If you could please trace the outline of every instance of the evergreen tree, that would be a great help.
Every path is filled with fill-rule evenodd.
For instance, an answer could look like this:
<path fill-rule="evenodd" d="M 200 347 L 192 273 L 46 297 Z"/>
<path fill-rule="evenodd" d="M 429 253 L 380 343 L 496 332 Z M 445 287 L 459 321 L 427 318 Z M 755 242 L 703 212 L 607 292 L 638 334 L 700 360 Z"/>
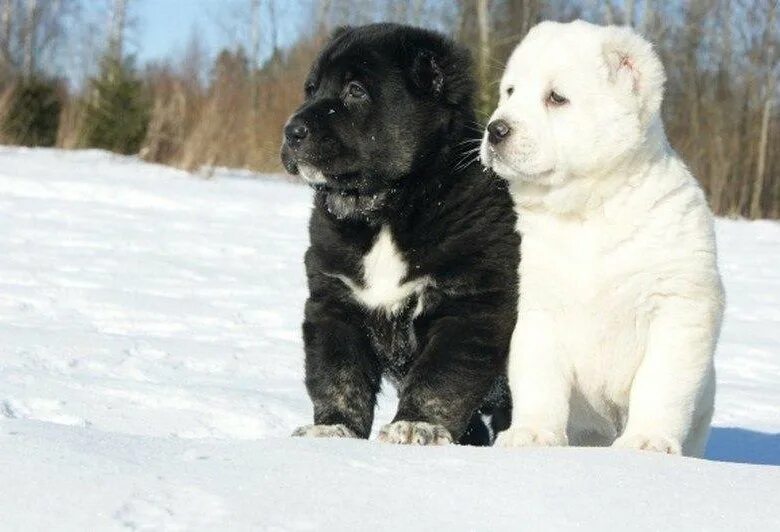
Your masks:
<path fill-rule="evenodd" d="M 56 142 L 61 110 L 63 103 L 63 92 L 58 82 L 33 78 L 25 81 L 21 81 L 11 89 L 7 109 L 0 128 L 4 141 L 9 143 L 27 146 L 53 146 Z"/>
<path fill-rule="evenodd" d="M 150 112 L 150 102 L 143 83 L 136 77 L 132 66 L 111 58 L 104 59 L 100 75 L 90 81 L 90 88 L 86 105 L 81 136 L 81 141 L 84 146 L 104 149 L 124 154 L 133 154 L 138 152 L 147 130 Z"/>

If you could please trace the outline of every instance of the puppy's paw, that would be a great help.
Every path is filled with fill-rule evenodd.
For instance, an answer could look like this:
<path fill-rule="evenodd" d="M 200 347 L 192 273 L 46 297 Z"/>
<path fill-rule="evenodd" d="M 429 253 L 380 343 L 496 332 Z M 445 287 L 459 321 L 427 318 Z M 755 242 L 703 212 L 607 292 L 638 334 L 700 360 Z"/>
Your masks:
<path fill-rule="evenodd" d="M 312 425 L 305 425 L 294 430 L 292 434 L 293 437 L 340 438 L 358 438 L 357 434 L 346 426 L 342 424 L 327 425 L 321 424 L 316 424 Z"/>
<path fill-rule="evenodd" d="M 397 421 L 386 425 L 381 429 L 377 437 L 378 441 L 386 443 L 421 445 L 445 445 L 453 442 L 452 434 L 444 426 L 423 422 Z"/>
<path fill-rule="evenodd" d="M 612 447 L 652 451 L 675 455 L 682 455 L 681 445 L 678 441 L 662 435 L 644 434 L 625 434 L 615 440 Z"/>
<path fill-rule="evenodd" d="M 511 427 L 498 435 L 495 442 L 495 446 L 508 448 L 517 447 L 542 447 L 563 446 L 567 445 L 566 437 L 549 430 L 543 429 L 536 429 L 528 427 Z"/>

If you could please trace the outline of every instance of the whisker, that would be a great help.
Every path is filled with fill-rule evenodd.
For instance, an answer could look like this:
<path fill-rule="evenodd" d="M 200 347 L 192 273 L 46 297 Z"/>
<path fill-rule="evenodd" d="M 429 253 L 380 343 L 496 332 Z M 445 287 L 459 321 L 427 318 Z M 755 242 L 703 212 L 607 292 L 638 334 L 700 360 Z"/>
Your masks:
<path fill-rule="evenodd" d="M 478 155 L 460 164 L 454 168 L 454 171 L 457 172 L 462 170 L 466 168 L 475 162 L 479 161 L 479 157 Z"/>
<path fill-rule="evenodd" d="M 476 154 L 478 154 L 478 149 L 476 150 L 472 150 L 465 153 L 459 154 L 458 159 L 455 165 L 456 167 L 464 161 L 472 157 Z"/>
<path fill-rule="evenodd" d="M 460 156 L 466 155 L 470 155 L 479 151 L 481 146 L 475 146 L 475 147 L 467 149 L 463 151 L 458 154 Z"/>
<path fill-rule="evenodd" d="M 483 141 L 482 140 L 481 138 L 476 138 L 472 139 L 466 139 L 454 145 L 456 146 L 460 146 L 472 144 L 479 144 Z"/>
<path fill-rule="evenodd" d="M 473 149 L 468 150 L 461 154 L 460 158 L 453 167 L 453 171 L 457 172 L 461 170 L 466 168 L 475 162 L 479 160 L 480 156 L 480 148 L 478 147 Z"/>

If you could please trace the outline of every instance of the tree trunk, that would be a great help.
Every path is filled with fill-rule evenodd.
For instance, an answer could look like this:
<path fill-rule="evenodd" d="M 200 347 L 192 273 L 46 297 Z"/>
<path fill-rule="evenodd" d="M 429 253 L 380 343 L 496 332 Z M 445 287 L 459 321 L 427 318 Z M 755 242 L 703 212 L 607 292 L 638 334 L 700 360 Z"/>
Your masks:
<path fill-rule="evenodd" d="M 14 5 L 13 0 L 3 0 L 2 7 L 2 11 L 0 14 L 0 65 L 4 64 L 8 67 L 13 67 L 13 60 L 10 48 L 12 28 L 13 12 Z"/>
<path fill-rule="evenodd" d="M 2 5 L 2 11 L 0 14 L 0 42 L 6 47 L 10 41 L 12 16 L 13 12 L 13 0 L 3 0 Z"/>
<path fill-rule="evenodd" d="M 37 0 L 27 0 L 26 7 L 26 15 L 23 39 L 23 55 L 22 72 L 25 79 L 32 78 L 35 68 L 35 46 L 37 29 L 38 7 Z"/>
<path fill-rule="evenodd" d="M 521 30 L 521 38 L 524 38 L 526 34 L 527 34 L 531 27 L 532 9 L 532 0 L 524 0 L 522 8 L 523 10 Z"/>
<path fill-rule="evenodd" d="M 109 54 L 114 60 L 121 61 L 123 54 L 123 46 L 125 25 L 127 0 L 114 0 L 114 6 L 111 19 L 111 26 L 109 36 Z"/>
<path fill-rule="evenodd" d="M 260 0 L 250 0 L 250 65 L 254 78 L 254 73 L 259 65 L 260 33 L 261 18 L 260 7 Z"/>
<path fill-rule="evenodd" d="M 625 9 L 626 9 L 625 19 L 625 24 L 631 27 L 635 27 L 635 11 L 636 7 L 635 0 L 627 0 Z"/>
<path fill-rule="evenodd" d="M 323 38 L 329 29 L 330 18 L 332 5 L 331 0 L 321 0 L 319 3 L 316 15 L 317 34 Z"/>
<path fill-rule="evenodd" d="M 611 25 L 615 24 L 615 15 L 613 6 L 609 0 L 605 0 L 602 5 L 603 9 L 603 17 L 605 25 Z M 598 2 L 595 3 L 598 4 Z"/>
<path fill-rule="evenodd" d="M 761 201 L 764 184 L 766 162 L 768 139 L 769 119 L 771 115 L 773 104 L 773 98 L 768 98 L 765 103 L 762 116 L 760 138 L 758 147 L 756 177 L 752 193 L 750 212 L 750 216 L 755 219 L 762 217 L 761 205 Z"/>
<path fill-rule="evenodd" d="M 490 25 L 488 9 L 488 0 L 475 0 L 476 4 L 477 19 L 477 23 L 479 35 L 479 71 L 480 99 L 479 106 L 481 111 L 488 112 L 487 107 L 489 100 L 489 88 L 488 84 L 490 52 Z"/>
<path fill-rule="evenodd" d="M 764 101 L 757 155 L 756 175 L 751 198 L 750 215 L 753 219 L 762 217 L 761 202 L 764 185 L 768 142 L 769 120 L 771 116 L 774 99 L 774 93 L 776 89 L 773 77 L 774 57 L 774 51 L 773 37 L 776 3 L 770 2 L 771 6 L 767 18 L 767 24 L 763 38 L 764 49 L 766 54 L 765 60 L 766 76 L 764 88 Z"/>
<path fill-rule="evenodd" d="M 269 26 L 271 45 L 271 57 L 274 58 L 278 55 L 278 43 L 277 19 L 276 8 L 276 0 L 268 0 L 269 4 Z"/>

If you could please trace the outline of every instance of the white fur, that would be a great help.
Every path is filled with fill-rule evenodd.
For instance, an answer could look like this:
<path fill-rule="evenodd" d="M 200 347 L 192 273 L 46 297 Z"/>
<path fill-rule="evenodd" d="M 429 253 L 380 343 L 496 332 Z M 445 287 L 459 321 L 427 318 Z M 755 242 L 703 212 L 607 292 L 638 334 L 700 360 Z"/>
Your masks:
<path fill-rule="evenodd" d="M 403 256 L 396 246 L 390 230 L 387 226 L 383 226 L 377 235 L 370 251 L 362 259 L 363 273 L 363 285 L 361 286 L 346 276 L 338 275 L 339 279 L 349 287 L 355 299 L 369 309 L 380 309 L 390 314 L 397 312 L 411 295 L 416 293 L 419 297 L 416 314 L 422 309 L 422 292 L 429 283 L 429 277 L 421 277 L 408 281 L 404 281 L 408 273 L 408 266 Z"/>
<path fill-rule="evenodd" d="M 383 426 L 377 435 L 377 440 L 384 443 L 426 445 L 446 445 L 452 443 L 453 439 L 449 431 L 443 426 L 420 421 L 396 421 Z"/>
<path fill-rule="evenodd" d="M 324 184 L 328 182 L 325 176 L 322 171 L 312 166 L 304 164 L 300 164 L 298 168 L 299 175 L 309 184 Z"/>
<path fill-rule="evenodd" d="M 312 425 L 307 425 L 297 428 L 291 436 L 298 437 L 332 438 L 334 437 L 353 438 L 359 438 L 353 431 L 343 424 L 326 425 L 318 424 L 314 424 Z"/>
<path fill-rule="evenodd" d="M 703 453 L 713 408 L 715 388 L 713 354 L 722 318 L 723 292 L 717 267 L 713 220 L 699 185 L 667 143 L 660 117 L 664 78 L 662 65 L 649 44 L 628 28 L 596 26 L 579 21 L 570 24 L 542 23 L 532 30 L 511 56 L 501 83 L 502 97 L 492 119 L 505 119 L 512 128 L 511 136 L 494 148 L 483 142 L 482 159 L 510 182 L 517 207 L 522 243 L 518 321 L 512 340 L 508 373 L 514 402 L 512 426 L 496 441 L 500 445 L 609 445 L 697 456 Z M 564 106 L 551 106 L 544 102 L 551 88 L 570 100 Z"/>

